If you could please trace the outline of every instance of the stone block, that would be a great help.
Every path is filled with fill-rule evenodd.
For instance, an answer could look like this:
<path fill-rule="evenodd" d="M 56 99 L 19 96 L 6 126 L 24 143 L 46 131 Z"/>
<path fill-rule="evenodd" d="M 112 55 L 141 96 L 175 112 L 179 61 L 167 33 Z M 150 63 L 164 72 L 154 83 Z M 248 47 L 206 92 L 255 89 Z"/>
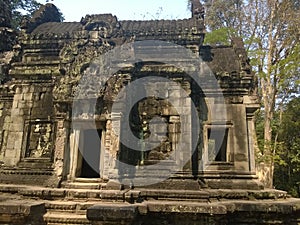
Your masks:
<path fill-rule="evenodd" d="M 25 108 L 26 106 L 26 102 L 23 100 L 19 100 L 17 106 L 18 109 Z"/>
<path fill-rule="evenodd" d="M 170 93 L 168 93 L 169 99 L 178 99 L 183 97 L 181 91 L 177 89 L 177 90 L 172 87 L 171 91 L 169 88 L 168 92 Z"/>
<path fill-rule="evenodd" d="M 133 222 L 136 218 L 138 215 L 138 209 L 136 205 L 124 204 L 101 204 L 88 208 L 87 213 L 87 218 L 91 221 L 99 221 L 114 222 L 117 224 L 130 224 L 127 222 Z"/>
<path fill-rule="evenodd" d="M 3 125 L 2 129 L 4 130 L 8 130 L 10 126 L 10 123 L 3 123 Z"/>
<path fill-rule="evenodd" d="M 169 95 L 168 90 L 167 88 L 160 88 L 162 89 L 159 88 L 156 92 L 156 97 L 163 98 L 163 99 L 168 98 Z"/>
<path fill-rule="evenodd" d="M 179 123 L 180 121 L 180 117 L 178 116 L 170 116 L 169 122 L 170 121 L 172 123 Z"/>
<path fill-rule="evenodd" d="M 12 117 L 17 116 L 20 114 L 20 109 L 16 108 L 12 108 L 11 111 L 11 115 Z"/>
<path fill-rule="evenodd" d="M 22 88 L 22 93 L 29 93 L 30 91 L 30 86 L 28 85 L 23 85 Z"/>
<path fill-rule="evenodd" d="M 234 160 L 238 162 L 243 162 L 247 161 L 248 157 L 246 154 L 236 153 L 238 154 L 234 154 Z"/>
<path fill-rule="evenodd" d="M 24 128 L 24 124 L 22 123 L 11 123 L 10 128 L 9 127 L 10 131 L 15 132 L 22 132 Z"/>
<path fill-rule="evenodd" d="M 36 225 L 45 225 L 45 223 L 43 219 L 43 216 L 46 212 L 44 203 L 33 201 L 32 202 L 23 200 L 19 201 L 9 200 L 0 203 L 0 223 L 3 224 L 11 224 L 11 225 L 15 224 Z"/>
<path fill-rule="evenodd" d="M 31 85 L 29 89 L 29 93 L 32 93 L 37 92 L 36 87 L 33 85 Z"/>
<path fill-rule="evenodd" d="M 192 142 L 192 138 L 191 133 L 183 133 L 181 136 L 182 140 L 181 141 L 185 143 L 191 143 Z"/>
<path fill-rule="evenodd" d="M 173 124 L 169 124 L 168 127 L 168 132 L 171 133 L 179 133 L 181 131 L 181 127 L 179 123 L 171 123 Z"/>
<path fill-rule="evenodd" d="M 157 134 L 166 134 L 167 132 L 167 124 L 163 124 L 165 123 L 161 124 L 150 124 L 149 127 L 150 131 Z"/>
<path fill-rule="evenodd" d="M 7 140 L 6 153 L 10 152 L 9 151 L 8 149 L 14 149 L 15 135 L 12 131 L 9 135 Z M 6 156 L 8 156 L 7 153 Z"/>
<path fill-rule="evenodd" d="M 21 92 L 20 94 L 16 94 L 14 97 L 14 101 L 19 101 L 24 100 L 24 96 Z"/>
<path fill-rule="evenodd" d="M 16 94 L 21 94 L 22 92 L 22 91 L 21 87 L 17 87 L 16 90 Z"/>
<path fill-rule="evenodd" d="M 22 139 L 17 139 L 16 141 L 15 139 L 14 145 L 14 149 L 21 149 L 22 147 Z"/>
<path fill-rule="evenodd" d="M 18 108 L 18 100 L 14 100 L 13 103 L 12 108 L 14 109 Z"/>
<path fill-rule="evenodd" d="M 169 138 L 170 142 L 174 143 L 178 143 L 179 142 L 181 138 L 180 133 L 179 134 L 177 133 L 169 133 Z"/>
<path fill-rule="evenodd" d="M 173 107 L 174 107 L 178 109 L 181 107 L 182 107 L 182 102 L 183 98 L 170 97 L 168 100 L 171 105 L 172 103 Z"/>

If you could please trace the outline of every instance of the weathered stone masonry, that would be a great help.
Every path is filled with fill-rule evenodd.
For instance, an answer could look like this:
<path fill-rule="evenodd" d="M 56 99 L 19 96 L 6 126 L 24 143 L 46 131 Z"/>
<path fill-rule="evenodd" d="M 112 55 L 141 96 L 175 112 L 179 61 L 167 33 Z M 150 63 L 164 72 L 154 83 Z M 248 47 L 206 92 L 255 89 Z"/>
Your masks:
<path fill-rule="evenodd" d="M 256 80 L 250 66 L 242 40 L 233 38 L 231 46 L 203 46 L 205 33 L 203 7 L 194 1 L 192 17 L 184 20 L 120 21 L 110 14 L 87 15 L 79 22 L 59 22 L 59 12 L 53 4 L 47 4 L 39 9 L 30 20 L 24 22 L 17 38 L 10 28 L 8 19 L 1 20 L 0 29 L 0 193 L 6 193 L 0 196 L 0 224 L 159 224 L 163 221 L 168 224 L 272 224 L 274 219 L 282 224 L 299 224 L 299 201 L 288 197 L 285 192 L 264 189 L 257 179 L 255 172 L 254 152 L 252 139 L 254 130 L 253 117 L 259 106 L 256 94 Z M 149 96 L 134 105 L 130 119 L 130 128 L 140 141 L 151 137 L 151 129 L 155 129 L 163 140 L 154 148 L 144 153 L 133 151 L 121 143 L 120 137 L 127 138 L 128 128 L 120 125 L 126 120 L 123 116 L 132 99 L 127 93 L 116 104 L 115 100 L 122 88 L 142 78 L 152 77 L 166 78 L 173 82 L 170 88 L 156 78 L 144 93 Z M 84 83 L 84 94 L 77 98 L 79 81 L 87 74 L 97 77 L 89 69 L 95 59 L 104 61 L 106 52 L 131 43 L 137 43 L 134 48 L 126 49 L 114 65 L 119 70 L 111 76 L 102 89 L 98 90 L 93 81 Z M 207 88 L 204 92 L 188 74 L 195 71 L 207 64 L 217 80 L 223 94 L 226 108 L 223 112 L 224 104 L 216 97 L 220 95 L 207 79 L 201 80 Z M 175 44 L 190 49 L 193 55 L 203 58 L 203 64 L 193 65 L 185 58 L 178 57 L 176 62 L 187 67 L 183 69 L 168 63 L 160 63 L 167 58 L 174 61 Z M 133 177 L 139 179 L 154 179 L 180 167 L 168 180 L 139 188 L 133 183 L 127 184 Z M 130 59 L 141 56 L 147 59 L 138 45 L 138 41 L 149 41 L 147 48 L 156 58 L 137 63 Z M 115 159 L 136 166 L 138 172 L 120 171 Z M 162 160 L 164 164 L 159 172 L 143 171 L 144 166 L 154 165 Z M 150 96 L 153 91 L 180 104 L 179 111 L 166 99 Z M 197 124 L 193 121 L 191 106 L 192 101 L 196 107 Z M 156 40 L 171 44 L 159 49 Z M 174 150 L 181 141 L 186 148 L 181 151 Z M 213 133 L 224 132 L 222 141 Z M 116 178 L 121 177 L 125 184 L 116 183 Z M 196 147 L 191 144 L 194 139 L 198 140 Z M 196 124 L 200 129 L 199 133 L 194 132 Z M 135 145 L 145 148 L 139 140 Z M 93 157 L 89 158 L 89 151 L 94 151 Z M 120 111 L 112 111 L 112 104 Z M 191 148 L 197 148 L 196 152 L 192 155 Z M 176 90 L 184 89 L 185 95 Z M 136 92 L 144 89 L 143 85 Z"/>
<path fill-rule="evenodd" d="M 252 116 L 257 107 L 255 83 L 243 45 L 240 40 L 234 40 L 233 45 L 212 47 L 202 45 L 204 34 L 203 18 L 194 17 L 183 20 L 145 21 L 119 21 L 112 14 L 87 16 L 79 22 L 65 23 L 57 22 L 56 17 L 49 17 L 49 11 L 53 10 L 53 6 L 48 4 L 37 12 L 30 21 L 26 22 L 18 42 L 19 47 L 11 64 L 8 76 L 10 81 L 6 82 L 2 89 L 10 93 L 11 97 L 9 102 L 2 112 L 1 160 L 3 163 L 1 179 L 5 182 L 31 183 L 35 176 L 48 176 L 41 185 L 56 186 L 63 180 L 71 181 L 84 174 L 81 155 L 77 151 L 80 140 L 89 129 L 89 119 L 84 115 L 78 115 L 78 123 L 83 129 L 73 130 L 71 121 L 73 98 L 78 83 L 84 72 L 92 60 L 117 46 L 135 41 L 154 40 L 173 42 L 191 49 L 195 53 L 200 55 L 216 75 L 224 94 L 227 111 L 226 119 L 211 117 L 210 104 L 219 105 L 215 102 L 213 90 L 205 96 L 196 90 L 192 81 L 179 70 L 170 66 L 146 62 L 137 70 L 137 65 L 128 65 L 108 81 L 104 93 L 99 97 L 101 106 L 97 113 L 97 124 L 105 149 L 101 150 L 98 174 L 100 178 L 109 179 L 110 164 L 108 154 L 116 157 L 135 158 L 132 163 L 141 164 L 140 156 L 130 156 L 126 150 L 120 151 L 120 144 L 114 142 L 110 129 L 111 119 L 110 110 L 113 100 L 126 84 L 140 77 L 157 73 L 177 83 L 187 92 L 198 106 L 201 124 L 199 155 L 207 151 L 207 161 L 214 162 L 204 171 L 199 168 L 198 176 L 213 187 L 218 184 L 230 187 L 236 187 L 234 181 L 238 183 L 240 178 L 246 179 L 259 189 L 255 181 L 254 158 L 251 141 L 253 129 Z M 168 138 L 160 148 L 146 153 L 146 160 L 164 160 L 174 148 L 180 129 L 183 125 L 192 130 L 192 122 L 180 123 L 177 111 L 162 100 L 148 98 L 137 106 L 137 112 L 143 125 L 145 139 L 149 128 L 147 124 L 154 116 L 161 116 L 168 124 Z M 214 140 L 209 140 L 209 133 L 216 125 L 227 131 L 222 152 L 217 157 L 209 147 Z M 185 166 L 183 176 L 192 177 L 193 163 Z M 218 182 L 229 175 L 233 179 L 229 182 Z M 13 174 L 23 176 L 19 179 L 11 179 Z M 138 54 L 138 52 L 133 52 L 129 49 L 127 54 Z M 9 179 L 5 178 L 7 173 L 11 174 Z M 164 95 L 172 97 L 172 92 Z M 193 135 L 186 133 L 187 139 Z"/>

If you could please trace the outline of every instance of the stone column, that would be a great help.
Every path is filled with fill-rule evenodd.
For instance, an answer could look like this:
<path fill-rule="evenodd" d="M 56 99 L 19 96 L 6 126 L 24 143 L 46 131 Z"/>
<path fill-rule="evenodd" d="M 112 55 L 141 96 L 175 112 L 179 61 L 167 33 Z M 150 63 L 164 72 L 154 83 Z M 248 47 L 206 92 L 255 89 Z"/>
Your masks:
<path fill-rule="evenodd" d="M 256 173 L 255 162 L 255 157 L 254 140 L 254 136 L 255 128 L 253 119 L 255 111 L 257 110 L 256 106 L 253 107 L 253 105 L 251 106 L 247 105 L 246 108 L 247 118 L 246 116 L 247 124 L 247 130 L 248 136 L 247 134 L 248 140 L 248 145 L 249 163 L 249 171 L 255 174 Z"/>
<path fill-rule="evenodd" d="M 16 87 L 12 105 L 10 117 L 7 117 L 5 122 L 9 125 L 7 130 L 8 134 L 5 152 L 4 165 L 13 167 L 17 165 L 21 158 L 21 154 L 23 138 L 24 133 L 25 111 L 25 103 L 28 99 L 30 94 L 30 89 L 29 85 L 24 85 Z M 27 102 L 26 106 L 29 108 L 32 106 L 32 101 L 31 103 Z M 27 114 L 30 112 L 26 109 Z"/>
<path fill-rule="evenodd" d="M 55 139 L 54 160 L 55 172 L 56 174 L 60 179 L 64 177 L 69 173 L 68 169 L 72 160 L 72 157 L 69 158 L 70 150 L 71 143 L 69 138 L 70 134 L 70 126 L 71 126 L 69 117 L 68 112 L 68 103 L 56 103 L 55 106 L 55 118 L 56 134 Z M 70 161 L 67 160 L 70 159 Z"/>
<path fill-rule="evenodd" d="M 106 149 L 109 153 L 105 153 L 105 158 L 104 162 L 105 166 L 104 171 L 104 177 L 115 179 L 118 175 L 118 172 L 116 166 L 117 155 L 120 150 L 120 146 L 121 118 L 121 113 L 112 113 L 111 118 L 111 119 L 107 121 L 107 131 L 105 141 Z"/>
<path fill-rule="evenodd" d="M 69 154 L 69 157 L 70 161 L 65 165 L 67 174 L 68 174 L 68 180 L 73 180 L 76 178 L 76 174 L 78 162 L 78 154 L 79 144 L 80 134 L 80 130 L 73 130 L 73 131 L 70 135 L 70 144 L 69 151 L 67 151 L 65 152 Z M 69 168 L 69 171 L 67 171 L 67 168 Z"/>
<path fill-rule="evenodd" d="M 8 89 L 1 89 L 0 92 L 0 162 L 1 160 L 0 164 L 2 166 L 5 155 L 5 151 L 7 143 L 8 132 L 9 126 L 10 128 L 11 119 L 10 115 L 13 102 L 13 93 L 10 93 Z"/>

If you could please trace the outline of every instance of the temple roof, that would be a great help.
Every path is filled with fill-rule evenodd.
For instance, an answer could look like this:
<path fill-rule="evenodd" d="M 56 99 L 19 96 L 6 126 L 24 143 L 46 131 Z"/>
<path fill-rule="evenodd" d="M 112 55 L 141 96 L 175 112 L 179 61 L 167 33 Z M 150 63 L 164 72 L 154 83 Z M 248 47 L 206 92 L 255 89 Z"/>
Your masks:
<path fill-rule="evenodd" d="M 178 35 L 183 34 L 188 34 L 195 35 L 203 33 L 204 27 L 202 23 L 198 20 L 191 18 L 192 19 L 172 20 L 157 20 L 139 21 L 131 20 L 119 21 L 120 28 L 124 33 L 125 36 L 138 35 L 148 36 L 151 35 L 167 35 L 174 34 Z M 35 28 L 30 34 L 58 34 L 71 33 L 85 29 L 81 22 L 48 22 L 40 25 Z"/>
<path fill-rule="evenodd" d="M 72 39 L 75 33 L 79 33 L 82 31 L 94 32 L 94 31 L 98 32 L 101 37 L 109 38 L 114 37 L 122 37 L 129 38 L 134 37 L 138 40 L 151 39 L 152 37 L 165 40 L 173 40 L 177 39 L 198 42 L 200 46 L 203 39 L 205 31 L 204 21 L 202 18 L 192 17 L 187 19 L 169 20 L 148 20 L 144 21 L 130 20 L 119 21 L 117 17 L 110 14 L 101 14 L 87 15 L 78 22 L 60 22 L 59 13 L 58 9 L 52 4 L 48 3 L 42 7 L 27 21 L 22 25 L 22 29 L 28 34 L 35 38 L 39 39 L 43 36 L 47 36 L 47 38 L 66 39 Z M 54 13 L 57 17 L 51 17 Z"/>
<path fill-rule="evenodd" d="M 201 16 L 187 19 L 171 20 L 149 20 L 143 21 L 129 20 L 119 21 L 116 16 L 109 14 L 102 14 L 88 15 L 84 17 L 78 22 L 60 22 L 49 16 L 50 14 L 45 12 L 53 10 L 54 6 L 52 4 L 48 4 L 38 11 L 39 15 L 36 15 L 31 19 L 22 27 L 23 31 L 27 33 L 26 38 L 22 39 L 23 49 L 23 56 L 20 62 L 15 62 L 13 68 L 9 74 L 14 77 L 23 77 L 24 73 L 23 68 L 24 64 L 26 68 L 26 73 L 33 75 L 35 74 L 49 76 L 49 69 L 57 71 L 51 73 L 58 75 L 68 73 L 66 68 L 69 68 L 69 64 L 74 64 L 74 68 L 79 65 L 75 73 L 80 73 L 81 69 L 80 66 L 88 64 L 93 57 L 98 54 L 102 54 L 104 47 L 111 46 L 119 46 L 125 43 L 130 43 L 135 41 L 152 40 L 157 40 L 171 42 L 175 43 L 190 49 L 201 57 L 208 65 L 216 76 L 221 80 L 231 79 L 236 80 L 244 79 L 242 86 L 246 83 L 250 85 L 253 78 L 249 62 L 242 40 L 234 39 L 231 46 L 203 46 L 203 41 L 205 33 L 204 21 Z M 37 66 L 39 66 L 40 70 L 36 70 Z M 85 62 L 81 65 L 83 58 Z"/>
<path fill-rule="evenodd" d="M 152 34 L 156 34 L 161 35 L 173 33 L 171 34 L 180 34 L 182 33 L 187 34 L 185 33 L 196 34 L 203 33 L 204 28 L 203 24 L 199 23 L 199 21 L 195 19 L 183 19 L 181 20 L 161 20 L 139 21 L 132 21 L 128 20 L 124 21 L 120 21 L 123 30 L 131 34 L 138 34 L 141 32 Z"/>
<path fill-rule="evenodd" d="M 57 34 L 68 33 L 72 33 L 81 29 L 82 29 L 82 25 L 78 22 L 48 22 L 40 25 L 31 32 L 31 34 L 43 34 L 48 33 Z"/>

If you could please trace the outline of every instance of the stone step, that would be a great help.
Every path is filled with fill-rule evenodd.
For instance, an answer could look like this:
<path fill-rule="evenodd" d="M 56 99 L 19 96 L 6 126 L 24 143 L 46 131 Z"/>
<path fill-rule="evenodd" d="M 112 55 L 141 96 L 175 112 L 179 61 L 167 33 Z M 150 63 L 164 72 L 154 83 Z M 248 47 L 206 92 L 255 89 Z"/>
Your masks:
<path fill-rule="evenodd" d="M 37 198 L 45 200 L 59 200 L 63 199 L 67 201 L 82 201 L 86 200 L 93 201 L 98 201 L 104 199 L 118 200 L 123 198 L 123 195 L 125 191 L 115 190 L 110 190 L 76 189 L 51 189 L 47 188 L 35 187 L 32 186 L 27 188 L 23 188 L 22 190 L 18 190 L 17 194 L 23 197 L 28 198 Z"/>
<path fill-rule="evenodd" d="M 165 177 L 163 178 L 168 178 L 174 175 L 175 173 L 176 169 L 165 169 L 163 168 L 158 171 L 158 169 L 154 170 L 148 169 L 135 171 L 133 174 L 124 174 L 123 177 L 119 174 L 117 170 L 113 171 L 112 169 L 109 174 L 110 179 L 116 179 L 114 180 L 125 178 L 130 176 L 135 178 L 148 179 L 152 178 L 156 179 L 157 178 L 159 179 Z"/>
<path fill-rule="evenodd" d="M 64 224 L 71 225 L 76 225 L 80 224 L 85 225 L 91 225 L 86 216 L 86 214 L 82 214 L 66 212 L 47 212 L 44 216 L 44 220 L 46 223 L 48 225 L 60 224 L 60 225 Z"/>
<path fill-rule="evenodd" d="M 47 225 L 61 225 L 61 223 L 58 223 L 48 222 Z M 78 225 L 78 223 L 67 223 L 67 225 Z M 90 225 L 90 223 L 87 224 Z"/>
<path fill-rule="evenodd" d="M 64 188 L 71 189 L 82 189 L 97 190 L 101 190 L 105 189 L 106 185 L 106 183 L 87 182 L 80 181 L 77 181 L 73 182 L 66 182 L 62 183 L 62 187 Z"/>
<path fill-rule="evenodd" d="M 74 182 L 89 183 L 104 183 L 103 179 L 99 178 L 75 178 Z"/>
<path fill-rule="evenodd" d="M 57 211 L 57 212 L 61 211 L 80 212 L 78 213 L 84 212 L 90 207 L 102 201 L 98 200 L 100 201 L 80 201 L 82 202 L 76 201 L 69 201 L 60 200 L 56 201 L 51 201 L 45 202 L 45 207 L 47 210 L 48 211 Z"/>

